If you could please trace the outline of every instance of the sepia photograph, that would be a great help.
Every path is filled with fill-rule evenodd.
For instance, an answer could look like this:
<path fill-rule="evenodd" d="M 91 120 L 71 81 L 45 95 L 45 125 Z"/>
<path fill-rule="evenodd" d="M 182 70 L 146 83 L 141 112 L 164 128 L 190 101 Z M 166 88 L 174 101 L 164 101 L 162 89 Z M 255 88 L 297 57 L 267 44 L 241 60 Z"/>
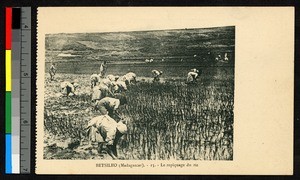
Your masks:
<path fill-rule="evenodd" d="M 235 175 L 287 175 L 293 173 L 293 61 L 294 8 L 284 7 L 162 7 L 39 7 L 37 15 L 37 58 L 36 155 L 36 174 L 144 174 Z"/>
<path fill-rule="evenodd" d="M 44 143 L 44 159 L 109 159 L 144 160 L 233 160 L 233 140 L 234 120 L 233 116 L 234 100 L 234 68 L 235 30 L 234 26 L 209 28 L 142 31 L 95 33 L 73 33 L 45 34 L 45 76 Z"/>

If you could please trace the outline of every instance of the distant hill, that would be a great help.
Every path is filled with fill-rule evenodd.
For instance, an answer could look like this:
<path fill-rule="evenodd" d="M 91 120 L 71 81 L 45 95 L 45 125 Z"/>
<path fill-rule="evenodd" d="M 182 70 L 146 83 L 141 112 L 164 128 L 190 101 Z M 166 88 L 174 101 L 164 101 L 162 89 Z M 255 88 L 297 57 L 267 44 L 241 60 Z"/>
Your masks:
<path fill-rule="evenodd" d="M 131 60 L 143 61 L 147 58 L 172 59 L 176 60 L 201 58 L 207 60 L 213 61 L 218 54 L 224 55 L 226 52 L 231 59 L 230 63 L 234 63 L 235 33 L 235 28 L 232 26 L 228 27 L 193 29 L 168 30 L 148 31 L 119 32 L 105 33 L 80 33 L 66 34 L 62 33 L 58 34 L 46 34 L 46 61 L 50 61 L 89 60 L 106 60 L 110 61 Z M 67 53 L 75 55 L 80 55 L 81 59 L 75 58 L 57 57 L 61 53 Z"/>

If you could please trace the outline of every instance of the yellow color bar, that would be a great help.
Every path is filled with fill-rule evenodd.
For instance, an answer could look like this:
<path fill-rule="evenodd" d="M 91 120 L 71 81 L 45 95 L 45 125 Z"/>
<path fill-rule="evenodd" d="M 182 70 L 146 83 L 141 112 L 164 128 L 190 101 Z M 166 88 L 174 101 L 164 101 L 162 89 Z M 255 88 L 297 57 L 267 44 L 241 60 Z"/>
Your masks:
<path fill-rule="evenodd" d="M 12 79 L 11 72 L 12 67 L 11 66 L 11 58 L 12 60 L 11 54 L 11 50 L 6 50 L 5 53 L 5 62 L 6 78 L 6 91 L 11 91 L 11 83 Z"/>

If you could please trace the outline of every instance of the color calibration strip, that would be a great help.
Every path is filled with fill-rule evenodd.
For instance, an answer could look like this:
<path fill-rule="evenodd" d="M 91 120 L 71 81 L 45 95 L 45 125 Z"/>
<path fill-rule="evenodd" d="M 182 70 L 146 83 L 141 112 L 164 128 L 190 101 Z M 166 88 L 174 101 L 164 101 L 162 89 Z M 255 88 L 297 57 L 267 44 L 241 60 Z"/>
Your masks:
<path fill-rule="evenodd" d="M 5 131 L 6 135 L 5 156 L 6 169 L 5 170 L 6 174 L 30 173 L 30 116 L 31 108 L 30 104 L 31 80 L 30 76 L 31 72 L 30 66 L 31 62 L 31 9 L 28 7 L 16 8 L 6 7 L 6 50 L 5 61 L 6 79 L 5 118 Z"/>
<path fill-rule="evenodd" d="M 8 173 L 12 173 L 12 143 L 11 132 L 12 134 L 11 127 L 11 106 L 12 108 L 11 101 L 12 101 L 11 96 L 11 87 L 12 89 L 11 80 L 11 64 L 12 54 L 11 56 L 12 49 L 11 45 L 12 39 L 12 8 L 7 7 L 9 8 L 6 8 L 6 21 L 5 25 L 6 31 L 5 38 L 6 36 L 5 47 L 5 70 L 6 80 L 5 107 L 5 143 L 5 172 Z"/>

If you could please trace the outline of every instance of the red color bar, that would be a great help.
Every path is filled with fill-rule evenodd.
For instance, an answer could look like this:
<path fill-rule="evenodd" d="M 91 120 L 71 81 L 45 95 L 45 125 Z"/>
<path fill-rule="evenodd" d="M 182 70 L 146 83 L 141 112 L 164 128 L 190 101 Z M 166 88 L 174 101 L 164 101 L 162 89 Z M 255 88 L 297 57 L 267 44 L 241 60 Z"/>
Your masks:
<path fill-rule="evenodd" d="M 12 32 L 12 9 L 13 8 L 10 7 L 6 8 L 6 36 L 5 34 L 6 38 L 6 50 L 11 50 Z"/>

